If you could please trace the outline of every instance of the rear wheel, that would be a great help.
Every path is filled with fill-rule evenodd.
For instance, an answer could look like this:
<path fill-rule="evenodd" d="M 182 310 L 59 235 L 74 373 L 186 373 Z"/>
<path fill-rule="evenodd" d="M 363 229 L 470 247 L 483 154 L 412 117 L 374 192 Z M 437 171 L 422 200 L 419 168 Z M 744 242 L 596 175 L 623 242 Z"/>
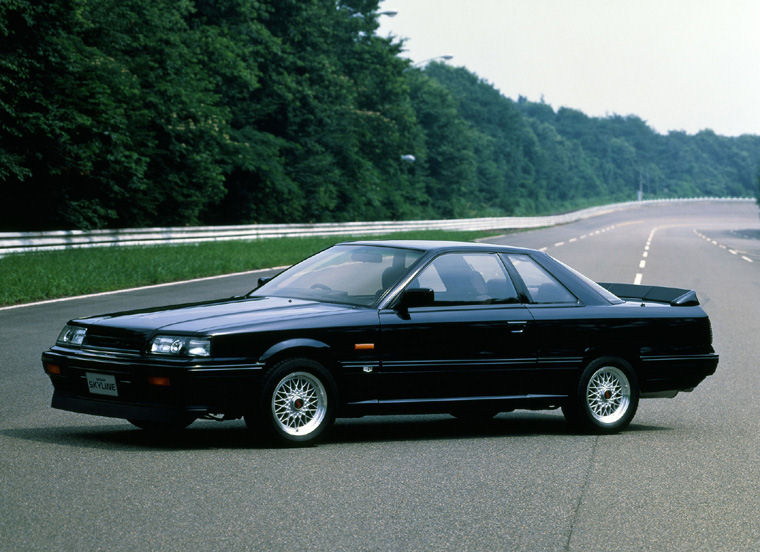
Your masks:
<path fill-rule="evenodd" d="M 601 433 L 615 433 L 628 426 L 636 412 L 639 397 L 638 386 L 632 369 L 625 360 L 614 358 L 600 358 L 590 363 L 581 375 L 575 395 L 561 408 L 568 422 L 586 431 Z"/>
<path fill-rule="evenodd" d="M 318 441 L 334 420 L 336 390 L 332 375 L 319 363 L 310 359 L 288 359 L 274 366 L 265 381 L 262 394 L 256 409 L 245 416 L 246 424 L 252 429 L 262 429 L 280 443 L 290 445 L 307 445 Z"/>

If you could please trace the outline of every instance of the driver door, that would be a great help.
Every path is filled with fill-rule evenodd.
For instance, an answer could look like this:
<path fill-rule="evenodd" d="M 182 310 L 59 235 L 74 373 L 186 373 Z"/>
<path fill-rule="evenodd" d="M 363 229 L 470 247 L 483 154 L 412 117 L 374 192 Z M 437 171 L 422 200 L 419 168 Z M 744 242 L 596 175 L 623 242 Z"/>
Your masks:
<path fill-rule="evenodd" d="M 514 286 L 498 255 L 487 253 L 447 253 L 434 258 L 408 286 L 433 289 L 434 299 L 431 305 L 400 310 L 384 309 L 380 311 L 380 322 L 382 345 L 380 403 L 427 403 L 445 401 L 463 402 L 513 397 L 523 393 L 521 381 L 536 365 L 536 350 L 532 315 L 522 303 Z"/>

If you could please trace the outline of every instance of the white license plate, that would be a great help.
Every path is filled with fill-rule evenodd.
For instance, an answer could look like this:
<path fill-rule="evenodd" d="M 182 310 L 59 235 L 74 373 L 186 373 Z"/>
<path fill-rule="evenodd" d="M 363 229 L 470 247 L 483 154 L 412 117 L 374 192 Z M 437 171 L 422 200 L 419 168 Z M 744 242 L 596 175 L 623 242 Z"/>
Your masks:
<path fill-rule="evenodd" d="M 118 396 L 118 393 L 115 376 L 108 374 L 101 374 L 91 373 L 87 372 L 86 376 L 89 392 L 95 394 L 114 396 Z"/>

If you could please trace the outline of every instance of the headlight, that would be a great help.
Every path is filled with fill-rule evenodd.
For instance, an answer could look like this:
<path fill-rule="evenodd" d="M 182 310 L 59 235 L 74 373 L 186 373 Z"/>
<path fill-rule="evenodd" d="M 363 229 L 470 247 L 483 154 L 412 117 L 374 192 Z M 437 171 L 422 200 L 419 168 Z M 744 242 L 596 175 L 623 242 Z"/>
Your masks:
<path fill-rule="evenodd" d="M 57 339 L 57 344 L 72 345 L 82 345 L 86 332 L 86 328 L 77 326 L 65 325 Z"/>
<path fill-rule="evenodd" d="M 210 356 L 210 339 L 178 336 L 157 336 L 151 341 L 150 352 L 154 354 L 180 356 L 199 356 L 206 357 Z"/>

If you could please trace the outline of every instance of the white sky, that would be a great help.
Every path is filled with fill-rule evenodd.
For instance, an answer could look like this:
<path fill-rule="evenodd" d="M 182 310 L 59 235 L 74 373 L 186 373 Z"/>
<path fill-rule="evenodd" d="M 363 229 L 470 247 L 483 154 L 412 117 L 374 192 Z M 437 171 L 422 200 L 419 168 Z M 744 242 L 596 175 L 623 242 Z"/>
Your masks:
<path fill-rule="evenodd" d="M 464 66 L 498 88 L 505 95 L 515 100 L 520 94 L 535 102 L 543 98 L 556 109 L 563 106 L 579 109 L 592 116 L 637 114 L 659 133 L 680 129 L 692 134 L 707 127 L 722 135 L 760 134 L 760 0 L 383 0 L 379 9 L 398 11 L 395 17 L 381 16 L 379 34 L 406 38 L 406 56 L 417 62 L 445 54 L 455 56 L 448 64 Z"/>

